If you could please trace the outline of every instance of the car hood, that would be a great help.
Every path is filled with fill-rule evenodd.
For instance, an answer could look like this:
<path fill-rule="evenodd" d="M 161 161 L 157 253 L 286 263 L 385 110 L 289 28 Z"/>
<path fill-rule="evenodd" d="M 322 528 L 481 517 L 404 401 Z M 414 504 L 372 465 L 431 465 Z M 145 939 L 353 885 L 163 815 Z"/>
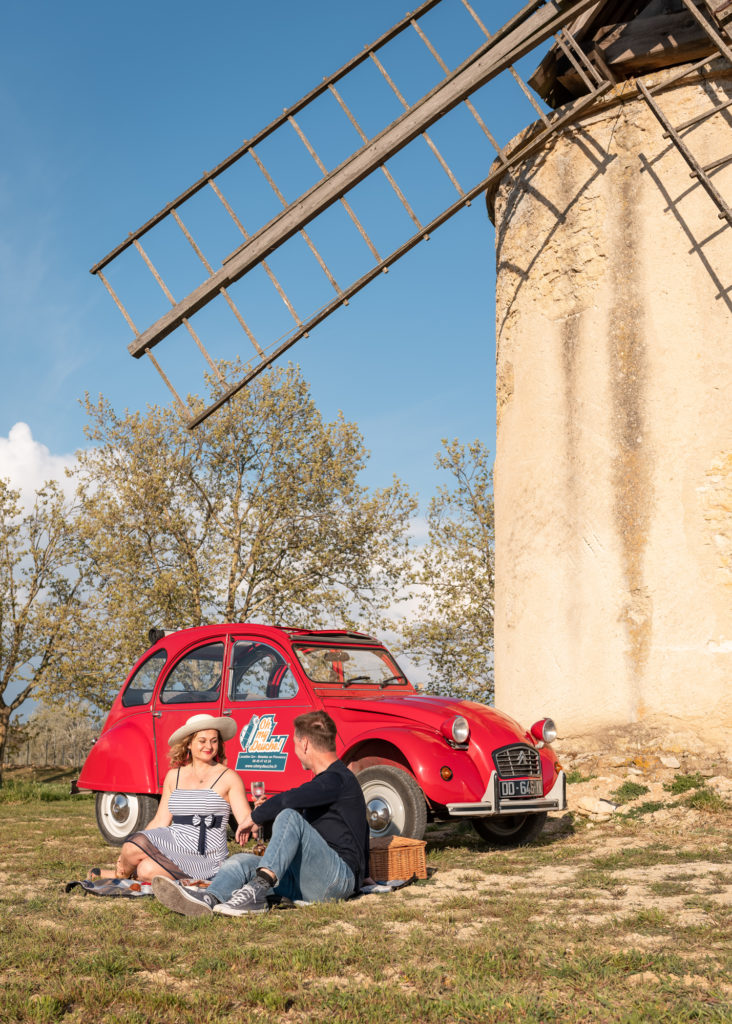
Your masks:
<path fill-rule="evenodd" d="M 338 709 L 338 716 L 347 720 L 371 718 L 385 725 L 384 719 L 401 719 L 403 723 L 420 724 L 438 731 L 443 723 L 458 715 L 464 716 L 471 726 L 471 734 L 490 732 L 492 744 L 496 746 L 518 742 L 533 742 L 522 727 L 514 720 L 496 709 L 476 702 L 418 694 L 388 697 L 382 696 L 350 698 L 344 697 L 331 697 L 323 699 L 326 708 Z"/>

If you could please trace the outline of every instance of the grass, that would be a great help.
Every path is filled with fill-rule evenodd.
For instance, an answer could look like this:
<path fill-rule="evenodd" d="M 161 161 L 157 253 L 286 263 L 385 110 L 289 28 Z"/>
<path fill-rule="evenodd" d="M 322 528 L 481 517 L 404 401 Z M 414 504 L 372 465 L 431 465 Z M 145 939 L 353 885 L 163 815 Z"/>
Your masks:
<path fill-rule="evenodd" d="M 9 778 L 0 789 L 0 804 L 48 803 L 68 800 L 70 793 L 68 784 L 62 783 L 55 783 Z M 92 799 L 91 794 L 79 794 L 77 799 L 88 800 Z"/>
<path fill-rule="evenodd" d="M 705 787 L 705 780 L 698 772 L 691 774 L 677 774 L 674 778 L 671 783 L 665 783 L 663 788 L 667 791 L 675 795 L 679 795 L 694 789 L 699 789 Z"/>
<path fill-rule="evenodd" d="M 724 971 L 725 939 L 731 924 L 723 873 L 730 860 L 728 811 L 724 808 L 682 828 L 622 818 L 600 828 L 545 835 L 536 846 L 515 850 L 488 850 L 467 825 L 440 826 L 426 860 L 438 871 L 426 882 L 393 894 L 242 919 L 187 919 L 171 913 L 151 899 L 115 900 L 64 892 L 64 882 L 82 877 L 91 864 L 111 864 L 115 855 L 97 833 L 92 804 L 78 797 L 46 801 L 30 788 L 24 801 L 0 804 L 0 1023 L 127 1024 L 228 1024 L 233 1021 L 350 1024 L 452 1023 L 459 1024 L 578 1024 L 726 1022 L 731 981 Z"/>
<path fill-rule="evenodd" d="M 583 775 L 581 771 L 577 769 L 572 769 L 566 773 L 566 780 L 568 784 L 576 784 L 585 783 L 593 780 L 597 776 L 593 775 Z"/>
<path fill-rule="evenodd" d="M 671 783 L 664 784 L 664 789 L 668 792 L 683 797 L 676 804 L 713 814 L 724 814 L 729 808 L 727 802 L 716 793 L 706 787 L 705 779 L 698 773 L 690 774 L 677 774 Z"/>
<path fill-rule="evenodd" d="M 728 810 L 728 806 L 725 800 L 717 794 L 710 790 L 705 788 L 691 792 L 679 802 L 693 809 L 715 814 L 721 814 Z"/>
<path fill-rule="evenodd" d="M 648 786 L 627 780 L 617 789 L 611 794 L 615 803 L 621 805 L 629 802 L 649 792 Z"/>
<path fill-rule="evenodd" d="M 20 767 L 3 769 L 3 784 L 0 788 L 0 804 L 20 804 L 64 801 L 69 799 L 71 780 L 78 776 L 78 771 L 61 768 L 52 768 L 36 769 Z M 77 795 L 76 800 L 92 800 L 92 795 L 87 793 Z"/>
<path fill-rule="evenodd" d="M 638 819 L 646 815 L 662 809 L 667 806 L 661 801 L 646 801 L 641 804 L 629 809 L 624 816 L 629 819 Z"/>

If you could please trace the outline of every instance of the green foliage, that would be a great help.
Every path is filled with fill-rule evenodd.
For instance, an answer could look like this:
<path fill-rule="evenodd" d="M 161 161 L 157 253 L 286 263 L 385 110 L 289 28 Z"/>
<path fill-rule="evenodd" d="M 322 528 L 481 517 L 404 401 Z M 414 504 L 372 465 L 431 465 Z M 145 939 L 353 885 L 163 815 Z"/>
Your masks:
<path fill-rule="evenodd" d="M 86 401 L 91 446 L 79 454 L 79 530 L 96 569 L 96 587 L 77 635 L 77 656 L 56 683 L 60 694 L 72 686 L 103 707 L 146 646 L 150 625 L 179 628 L 224 621 L 276 622 L 295 626 L 352 625 L 378 629 L 383 611 L 406 581 L 407 527 L 416 502 L 397 479 L 388 487 L 370 492 L 357 481 L 368 455 L 357 427 L 341 417 L 327 424 L 317 409 L 297 368 L 272 370 L 237 395 L 195 431 L 189 431 L 175 408 L 150 407 L 144 412 L 117 413 L 106 400 Z M 217 381 L 210 384 L 213 398 L 223 385 Z M 222 373 L 240 369 L 222 365 Z"/>
<path fill-rule="evenodd" d="M 31 998 L 28 1006 L 29 1020 L 39 1022 L 39 1024 L 50 1024 L 50 1022 L 60 1021 L 65 1015 L 68 1008 L 62 1001 L 51 995 L 42 995 Z"/>
<path fill-rule="evenodd" d="M 575 885 L 578 890 L 583 888 L 596 889 L 600 889 L 614 894 L 623 893 L 625 889 L 621 881 L 611 873 L 590 867 L 585 870 L 578 873 L 575 881 Z"/>
<path fill-rule="evenodd" d="M 414 579 L 421 596 L 416 620 L 404 625 L 401 630 L 406 648 L 415 660 L 429 665 L 432 681 L 428 687 L 431 692 L 489 703 L 493 697 L 494 510 L 489 452 L 479 440 L 467 445 L 443 439 L 442 449 L 436 457 L 436 466 L 451 476 L 451 486 L 441 486 L 428 508 L 428 541 L 417 557 Z"/>
<path fill-rule="evenodd" d="M 647 801 L 630 809 L 625 813 L 625 817 L 632 819 L 641 817 L 662 809 L 666 806 L 662 801 Z"/>
<path fill-rule="evenodd" d="M 720 814 L 728 810 L 728 806 L 725 800 L 717 794 L 710 790 L 706 789 L 699 789 L 685 796 L 681 802 L 687 806 L 693 809 L 715 814 Z"/>
<path fill-rule="evenodd" d="M 677 774 L 674 778 L 671 783 L 665 783 L 663 788 L 670 793 L 678 795 L 682 794 L 694 789 L 698 789 L 705 786 L 705 782 L 702 776 L 698 773 L 690 774 Z"/>
<path fill-rule="evenodd" d="M 38 489 L 29 508 L 22 508 L 19 492 L 0 479 L 0 764 L 4 758 L 11 716 L 28 698 L 44 694 L 63 671 L 75 644 L 90 588 L 92 569 L 85 547 L 74 528 L 77 509 L 66 500 L 58 484 L 51 482 Z"/>
<path fill-rule="evenodd" d="M 0 790 L 0 804 L 41 803 L 55 802 L 69 799 L 70 791 L 69 784 L 50 783 L 26 779 L 7 778 Z M 92 799 L 92 794 L 78 794 L 74 800 Z"/>
<path fill-rule="evenodd" d="M 70 701 L 68 695 L 65 702 L 50 704 L 40 701 L 26 721 L 11 720 L 6 759 L 9 764 L 60 765 L 74 766 L 78 770 L 100 732 L 102 721 L 99 711 L 78 700 Z"/>
<path fill-rule="evenodd" d="M 597 777 L 592 775 L 584 776 L 580 770 L 576 769 L 573 769 L 567 772 L 566 778 L 567 784 L 576 784 L 588 782 Z"/>
<path fill-rule="evenodd" d="M 621 786 L 612 793 L 612 797 L 617 804 L 625 804 L 649 792 L 648 787 L 630 780 L 626 780 Z"/>
<path fill-rule="evenodd" d="M 634 931 L 645 931 L 654 932 L 668 929 L 669 922 L 667 914 L 655 907 L 648 907 L 635 912 L 627 917 L 624 922 L 628 928 Z"/>

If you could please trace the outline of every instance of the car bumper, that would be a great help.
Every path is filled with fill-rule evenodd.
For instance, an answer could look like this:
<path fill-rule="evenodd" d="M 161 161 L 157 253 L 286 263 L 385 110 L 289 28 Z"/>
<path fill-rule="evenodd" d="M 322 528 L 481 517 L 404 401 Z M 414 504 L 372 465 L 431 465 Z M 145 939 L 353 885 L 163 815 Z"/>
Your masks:
<path fill-rule="evenodd" d="M 550 791 L 545 796 L 536 798 L 521 798 L 509 799 L 500 797 L 499 779 L 497 772 L 493 771 L 484 795 L 480 802 L 447 804 L 447 810 L 451 817 L 479 817 L 496 816 L 521 813 L 538 813 L 555 810 L 562 810 L 566 808 L 566 776 L 564 771 L 560 771 Z"/>

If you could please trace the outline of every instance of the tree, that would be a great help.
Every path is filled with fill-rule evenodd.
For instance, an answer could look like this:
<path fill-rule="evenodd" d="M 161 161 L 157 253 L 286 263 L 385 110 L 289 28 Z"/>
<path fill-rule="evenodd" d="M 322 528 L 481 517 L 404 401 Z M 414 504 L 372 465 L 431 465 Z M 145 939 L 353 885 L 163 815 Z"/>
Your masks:
<path fill-rule="evenodd" d="M 99 713 L 80 700 L 73 707 L 40 702 L 25 722 L 11 721 L 7 752 L 15 756 L 15 763 L 28 763 L 38 766 L 80 766 L 100 732 L 101 724 Z"/>
<path fill-rule="evenodd" d="M 271 371 L 244 390 L 195 431 L 189 431 L 173 407 L 149 407 L 146 412 L 117 414 L 106 400 L 86 401 L 92 445 L 78 455 L 80 531 L 98 577 L 97 591 L 87 607 L 79 648 L 85 652 L 73 670 L 77 687 L 98 704 L 117 689 L 126 670 L 144 649 L 150 625 L 179 628 L 219 621 L 260 621 L 312 627 L 363 624 L 378 629 L 383 611 L 407 578 L 407 526 L 416 503 L 399 481 L 371 493 L 357 482 L 368 456 L 357 427 L 340 416 L 332 423 L 324 422 L 297 367 Z"/>
<path fill-rule="evenodd" d="M 416 620 L 401 627 L 406 647 L 415 660 L 428 663 L 435 682 L 428 687 L 431 692 L 489 703 L 493 697 L 493 654 L 494 514 L 491 471 L 488 451 L 480 441 L 465 445 L 444 440 L 434 464 L 452 475 L 452 487 L 440 486 L 428 509 L 428 541 L 418 557 L 414 579 L 421 592 Z"/>
<path fill-rule="evenodd" d="M 22 511 L 19 492 L 11 488 L 7 481 L 0 480 L 0 766 L 4 759 L 11 716 L 26 700 L 53 691 L 58 676 L 73 657 L 75 638 L 85 602 L 92 570 L 75 530 L 75 507 L 66 501 L 58 484 L 51 482 L 37 491 L 30 511 Z"/>
<path fill-rule="evenodd" d="M 4 755 L 5 764 L 31 763 L 30 747 L 36 738 L 35 728 L 27 722 L 22 721 L 17 713 L 15 718 L 10 720 L 8 730 Z"/>

